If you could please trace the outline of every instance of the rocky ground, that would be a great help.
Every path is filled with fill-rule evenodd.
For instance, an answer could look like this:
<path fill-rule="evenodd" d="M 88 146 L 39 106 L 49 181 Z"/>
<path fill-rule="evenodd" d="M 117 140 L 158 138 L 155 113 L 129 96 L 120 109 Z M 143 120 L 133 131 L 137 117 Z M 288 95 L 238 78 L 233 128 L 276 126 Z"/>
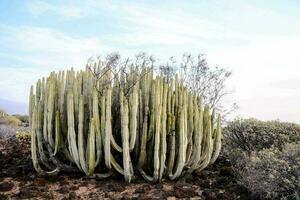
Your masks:
<path fill-rule="evenodd" d="M 2 139 L 0 142 L 0 200 L 3 199 L 191 199 L 226 199 L 230 200 L 239 199 L 250 199 L 250 195 L 248 191 L 237 184 L 231 164 L 227 159 L 222 157 L 212 166 L 203 171 L 200 176 L 193 176 L 182 179 L 175 182 L 167 181 L 157 184 L 149 184 L 142 180 L 136 180 L 132 183 L 128 184 L 123 181 L 122 177 L 111 180 L 99 180 L 89 179 L 79 174 L 59 175 L 60 176 L 50 178 L 37 176 L 33 168 L 30 157 L 30 142 L 20 142 L 15 139 Z"/>

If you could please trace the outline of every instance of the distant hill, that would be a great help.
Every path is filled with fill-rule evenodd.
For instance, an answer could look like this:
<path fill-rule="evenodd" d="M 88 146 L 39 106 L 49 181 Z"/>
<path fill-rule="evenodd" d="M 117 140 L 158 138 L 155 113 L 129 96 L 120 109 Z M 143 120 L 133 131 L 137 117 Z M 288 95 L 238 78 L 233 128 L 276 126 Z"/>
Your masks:
<path fill-rule="evenodd" d="M 2 99 L 0 99 L 0 109 L 4 109 L 8 114 L 28 114 L 28 104 L 26 103 L 18 102 Z"/>

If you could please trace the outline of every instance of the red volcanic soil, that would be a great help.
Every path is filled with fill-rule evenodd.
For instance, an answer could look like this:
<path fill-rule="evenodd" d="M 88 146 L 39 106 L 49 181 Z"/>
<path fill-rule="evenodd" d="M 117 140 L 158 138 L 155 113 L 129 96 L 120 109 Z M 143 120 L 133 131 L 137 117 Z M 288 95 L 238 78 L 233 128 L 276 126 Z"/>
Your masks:
<path fill-rule="evenodd" d="M 36 174 L 33 168 L 30 156 L 30 142 L 20 142 L 14 138 L 7 140 L 0 140 L 0 200 L 3 199 L 191 199 L 226 199 L 230 200 L 237 199 L 250 199 L 250 193 L 244 188 L 238 185 L 230 162 L 225 157 L 220 157 L 215 164 L 202 171 L 199 176 L 195 175 L 183 178 L 177 181 L 170 181 L 166 180 L 161 183 L 154 184 L 146 183 L 143 179 L 137 178 L 130 184 L 124 182 L 122 177 L 116 177 L 106 180 L 98 180 L 86 178 L 81 174 L 76 174 L 60 175 L 56 177 L 41 177 Z"/>

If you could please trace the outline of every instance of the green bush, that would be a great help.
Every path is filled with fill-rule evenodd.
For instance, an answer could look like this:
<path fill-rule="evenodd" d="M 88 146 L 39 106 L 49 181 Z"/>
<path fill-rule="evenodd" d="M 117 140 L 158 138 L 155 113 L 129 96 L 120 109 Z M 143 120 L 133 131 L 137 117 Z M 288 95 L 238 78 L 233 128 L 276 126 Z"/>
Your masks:
<path fill-rule="evenodd" d="M 28 115 L 24 115 L 14 114 L 16 115 L 12 115 L 17 118 L 23 123 L 29 123 L 29 116 Z"/>
<path fill-rule="evenodd" d="M 284 122 L 276 121 L 266 121 L 266 122 L 255 119 L 242 119 L 240 120 L 236 120 L 228 124 L 224 131 L 225 143 L 232 148 L 236 149 L 238 148 L 249 153 L 252 151 L 257 151 L 273 147 L 279 148 L 279 150 L 282 150 L 284 146 L 288 143 L 300 141 L 300 125 L 293 123 Z"/>
<path fill-rule="evenodd" d="M 296 199 L 298 194 L 300 193 L 300 126 L 293 123 L 274 121 L 269 121 L 265 122 L 254 119 L 242 119 L 228 123 L 228 126 L 224 130 L 224 152 L 230 159 L 234 167 L 240 183 L 245 186 L 259 199 Z"/>

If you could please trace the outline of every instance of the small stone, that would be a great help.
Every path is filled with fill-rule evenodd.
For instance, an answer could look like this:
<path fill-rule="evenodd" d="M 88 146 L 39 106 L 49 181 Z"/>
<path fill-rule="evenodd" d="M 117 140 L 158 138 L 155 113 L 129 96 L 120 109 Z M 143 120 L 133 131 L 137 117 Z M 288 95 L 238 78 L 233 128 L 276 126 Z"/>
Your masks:
<path fill-rule="evenodd" d="M 208 194 L 207 199 L 208 200 L 216 200 L 217 198 L 215 192 L 212 192 Z"/>
<path fill-rule="evenodd" d="M 220 176 L 233 177 L 234 177 L 234 172 L 232 167 L 223 167 L 220 171 Z"/>
<path fill-rule="evenodd" d="M 176 197 L 174 196 L 171 196 L 167 197 L 167 200 L 176 200 Z"/>
<path fill-rule="evenodd" d="M 69 193 L 69 199 L 75 199 L 76 197 L 75 191 L 74 193 L 73 191 Z"/>
<path fill-rule="evenodd" d="M 172 194 L 173 196 L 174 191 L 174 187 L 171 185 L 163 184 L 162 188 L 163 190 L 166 194 L 171 196 Z"/>
<path fill-rule="evenodd" d="M 0 192 L 6 192 L 11 190 L 14 186 L 14 184 L 9 182 L 4 182 L 0 184 Z"/>
<path fill-rule="evenodd" d="M 34 182 L 37 186 L 42 186 L 46 185 L 46 181 L 47 183 L 46 179 L 42 178 L 39 178 L 39 177 L 35 179 Z"/>

